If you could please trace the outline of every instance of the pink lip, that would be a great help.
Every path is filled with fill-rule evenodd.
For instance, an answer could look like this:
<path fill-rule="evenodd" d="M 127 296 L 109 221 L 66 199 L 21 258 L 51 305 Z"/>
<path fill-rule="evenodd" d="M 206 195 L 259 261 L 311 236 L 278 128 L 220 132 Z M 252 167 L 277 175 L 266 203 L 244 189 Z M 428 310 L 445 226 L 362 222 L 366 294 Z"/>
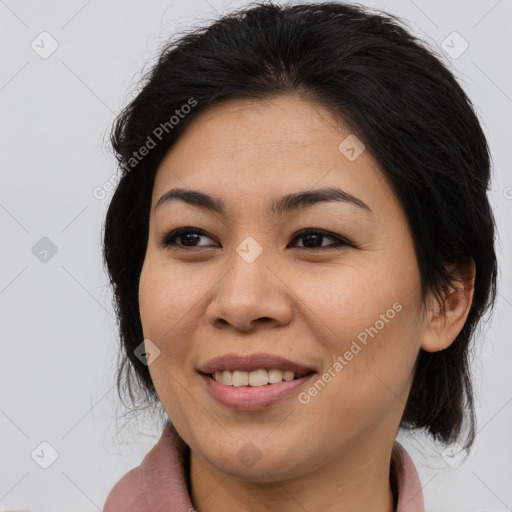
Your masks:
<path fill-rule="evenodd" d="M 242 386 L 238 387 L 219 383 L 207 375 L 202 374 L 201 377 L 205 383 L 211 396 L 221 404 L 232 409 L 240 411 L 255 411 L 264 409 L 272 405 L 283 398 L 293 393 L 314 375 L 313 372 L 295 380 L 261 386 Z M 237 369 L 241 369 L 238 365 Z M 262 366 L 267 368 L 270 366 Z"/>
<path fill-rule="evenodd" d="M 313 368 L 305 366 L 279 356 L 266 353 L 260 353 L 249 355 L 240 355 L 233 353 L 229 353 L 212 359 L 198 369 L 199 372 L 205 374 L 211 374 L 217 371 L 232 370 L 251 371 L 262 369 L 266 369 L 277 368 L 286 371 L 292 371 L 297 374 L 302 375 L 316 370 Z"/>

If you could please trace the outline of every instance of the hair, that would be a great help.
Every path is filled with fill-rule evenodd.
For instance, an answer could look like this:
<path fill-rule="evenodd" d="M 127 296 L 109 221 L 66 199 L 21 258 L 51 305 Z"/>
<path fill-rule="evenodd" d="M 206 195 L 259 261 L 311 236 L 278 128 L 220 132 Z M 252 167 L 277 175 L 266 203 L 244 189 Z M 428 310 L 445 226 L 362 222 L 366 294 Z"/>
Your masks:
<path fill-rule="evenodd" d="M 420 273 L 422 301 L 432 291 L 442 308 L 445 291 L 456 286 L 458 276 L 446 267 L 473 259 L 476 270 L 473 299 L 465 324 L 451 346 L 439 352 L 419 351 L 411 389 L 399 427 L 406 429 L 422 429 L 445 445 L 459 439 L 464 421 L 470 424 L 465 448 L 471 447 L 475 436 L 475 418 L 468 346 L 484 313 L 494 307 L 496 296 L 495 220 L 486 194 L 490 178 L 490 157 L 487 142 L 470 99 L 433 50 L 401 26 L 401 20 L 387 13 L 375 14 L 358 5 L 336 2 L 279 6 L 269 2 L 258 2 L 225 16 L 206 27 L 198 28 L 176 40 L 166 41 L 150 71 L 142 78 L 140 91 L 114 120 L 110 138 L 122 175 L 109 206 L 105 221 L 103 254 L 113 291 L 115 308 L 119 326 L 122 356 L 117 376 L 118 394 L 125 385 L 134 403 L 132 388 L 136 383 L 147 404 L 159 402 L 147 367 L 134 352 L 144 339 L 138 304 L 138 283 L 147 245 L 151 197 L 155 174 L 163 158 L 193 119 L 210 106 L 234 99 L 262 100 L 293 94 L 327 108 L 346 123 L 376 160 L 407 215 Z M 133 158 L 150 140 L 154 143 L 144 158 Z"/>

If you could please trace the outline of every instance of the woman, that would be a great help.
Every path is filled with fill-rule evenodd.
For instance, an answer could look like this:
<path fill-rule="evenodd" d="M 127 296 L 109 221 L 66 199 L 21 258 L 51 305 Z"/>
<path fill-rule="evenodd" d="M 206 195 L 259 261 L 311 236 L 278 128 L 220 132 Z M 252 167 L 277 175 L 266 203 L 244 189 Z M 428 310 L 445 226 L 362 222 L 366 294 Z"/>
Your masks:
<path fill-rule="evenodd" d="M 104 512 L 270 510 L 423 512 L 422 486 L 411 458 L 395 439 L 399 428 L 424 430 L 435 439 L 470 450 L 476 432 L 467 355 L 476 325 L 495 301 L 497 264 L 494 249 L 495 224 L 486 194 L 490 178 L 488 146 L 469 99 L 443 64 L 391 16 L 371 14 L 360 7 L 339 3 L 277 6 L 267 2 L 236 12 L 165 47 L 141 90 L 116 120 L 111 139 L 123 174 L 107 212 L 103 252 L 115 294 L 125 364 L 131 366 L 138 382 L 150 401 L 161 403 L 168 417 L 161 438 L 139 467 L 130 471 L 111 489 Z"/>

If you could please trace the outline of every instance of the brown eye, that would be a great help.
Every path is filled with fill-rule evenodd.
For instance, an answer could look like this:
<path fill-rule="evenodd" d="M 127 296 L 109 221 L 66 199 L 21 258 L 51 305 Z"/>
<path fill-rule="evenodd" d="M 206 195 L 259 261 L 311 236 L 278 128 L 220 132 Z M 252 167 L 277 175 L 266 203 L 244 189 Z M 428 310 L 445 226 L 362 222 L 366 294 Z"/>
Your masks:
<path fill-rule="evenodd" d="M 349 246 L 354 248 L 354 245 L 340 236 L 335 235 L 323 230 L 313 229 L 307 229 L 296 234 L 293 240 L 303 240 L 303 246 L 296 246 L 300 249 L 312 251 L 334 249 L 338 249 Z M 189 227 L 181 227 L 173 230 L 164 236 L 159 240 L 159 244 L 164 247 L 178 248 L 180 249 L 206 247 L 212 244 L 197 244 L 203 238 L 208 238 L 213 239 L 200 229 Z M 323 245 L 323 239 L 329 239 L 334 240 L 334 243 Z"/>
<path fill-rule="evenodd" d="M 307 229 L 298 233 L 293 239 L 301 239 L 304 241 L 302 247 L 298 247 L 308 250 L 331 249 L 338 249 L 344 246 L 352 246 L 352 244 L 346 240 L 338 236 L 322 230 Z M 327 238 L 335 241 L 336 242 L 327 245 L 323 245 L 322 239 L 324 239 Z"/>
<path fill-rule="evenodd" d="M 174 247 L 201 247 L 204 245 L 196 245 L 196 242 L 200 240 L 203 237 L 210 238 L 202 231 L 196 228 L 182 227 L 184 228 L 178 228 L 163 236 L 159 242 L 159 244 L 165 247 L 173 246 Z"/>

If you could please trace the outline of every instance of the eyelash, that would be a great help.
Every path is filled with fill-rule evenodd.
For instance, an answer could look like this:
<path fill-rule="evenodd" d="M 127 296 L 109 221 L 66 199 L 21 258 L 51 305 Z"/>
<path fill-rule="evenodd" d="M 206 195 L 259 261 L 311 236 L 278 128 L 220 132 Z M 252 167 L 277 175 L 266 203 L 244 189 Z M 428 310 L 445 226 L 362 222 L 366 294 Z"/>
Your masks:
<path fill-rule="evenodd" d="M 324 230 L 308 228 L 300 231 L 294 236 L 292 240 L 310 235 L 319 235 L 327 238 L 331 238 L 337 240 L 337 242 L 328 246 L 322 246 L 314 248 L 300 247 L 298 249 L 315 252 L 321 250 L 339 250 L 345 247 L 355 247 L 355 245 L 343 238 L 332 234 Z M 190 227 L 183 227 L 175 229 L 168 233 L 163 235 L 159 240 L 159 245 L 168 248 L 182 250 L 194 249 L 206 246 L 186 246 L 178 244 L 172 239 L 184 234 L 196 234 L 202 236 L 206 236 L 210 238 L 205 232 L 199 229 Z"/>

